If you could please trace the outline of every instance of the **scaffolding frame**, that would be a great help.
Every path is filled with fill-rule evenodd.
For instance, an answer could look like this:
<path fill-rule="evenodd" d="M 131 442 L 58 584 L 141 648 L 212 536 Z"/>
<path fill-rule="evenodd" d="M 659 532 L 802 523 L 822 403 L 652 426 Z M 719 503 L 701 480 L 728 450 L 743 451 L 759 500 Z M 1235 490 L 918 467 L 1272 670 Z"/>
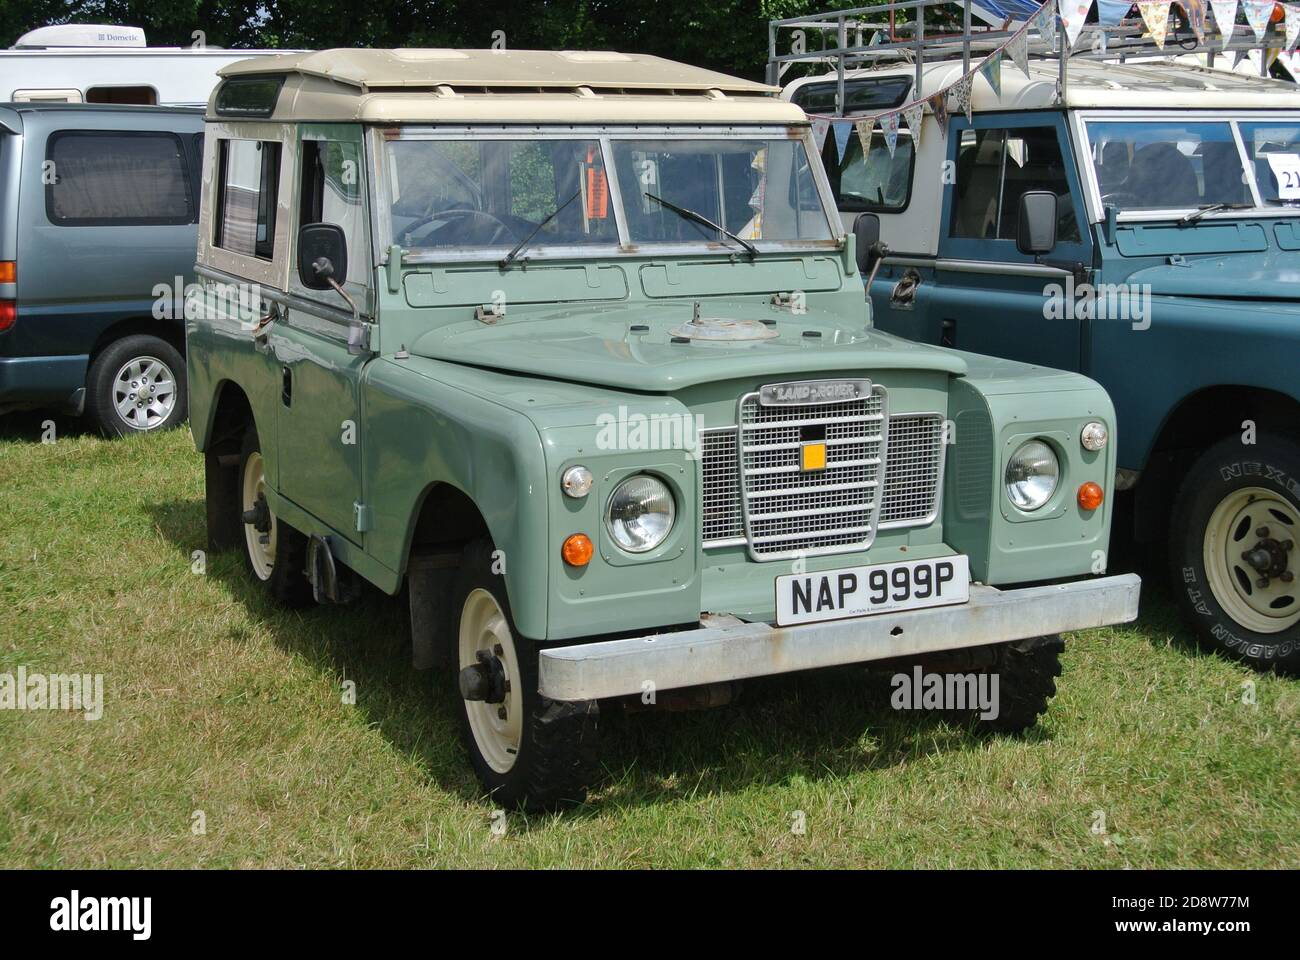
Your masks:
<path fill-rule="evenodd" d="M 915 68 L 914 96 L 920 97 L 925 66 L 960 59 L 963 75 L 971 72 L 973 59 L 982 59 L 1020 31 L 1027 20 L 1003 19 L 974 3 L 949 0 L 893 0 L 876 6 L 851 8 L 768 22 L 767 83 L 778 86 L 789 67 L 799 63 L 831 64 L 837 77 L 835 116 L 844 116 L 846 75 L 849 71 L 910 62 Z M 1189 24 L 1175 25 L 1176 3 L 1171 6 L 1170 27 L 1163 51 L 1148 35 L 1142 17 L 1125 17 L 1116 25 L 1085 24 L 1069 55 L 1060 55 L 1066 41 L 1064 27 L 1058 21 L 1055 42 L 1049 45 L 1030 29 L 1028 46 L 1030 58 L 1057 61 L 1056 98 L 1063 103 L 1068 83 L 1068 63 L 1075 58 L 1120 63 L 1134 57 L 1167 58 L 1189 54 L 1207 55 L 1206 66 L 1213 68 L 1216 57 L 1260 51 L 1260 77 L 1268 79 L 1269 49 L 1286 49 L 1285 28 L 1270 22 L 1262 40 L 1256 40 L 1251 26 L 1236 25 L 1226 48 L 1207 14 L 1204 43 L 1198 41 Z M 778 53 L 783 31 L 797 31 L 821 37 L 820 49 Z M 961 33 L 943 32 L 957 18 L 950 10 L 961 7 Z"/>

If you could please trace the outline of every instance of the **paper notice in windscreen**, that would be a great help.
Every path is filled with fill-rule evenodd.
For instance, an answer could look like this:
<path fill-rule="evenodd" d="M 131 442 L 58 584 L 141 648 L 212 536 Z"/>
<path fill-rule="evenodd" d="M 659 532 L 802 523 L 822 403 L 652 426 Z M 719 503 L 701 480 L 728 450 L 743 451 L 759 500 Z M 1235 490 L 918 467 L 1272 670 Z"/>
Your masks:
<path fill-rule="evenodd" d="M 1300 155 L 1294 154 L 1286 154 L 1270 153 L 1266 155 L 1277 183 L 1278 198 L 1286 200 L 1295 199 L 1300 199 Z"/>

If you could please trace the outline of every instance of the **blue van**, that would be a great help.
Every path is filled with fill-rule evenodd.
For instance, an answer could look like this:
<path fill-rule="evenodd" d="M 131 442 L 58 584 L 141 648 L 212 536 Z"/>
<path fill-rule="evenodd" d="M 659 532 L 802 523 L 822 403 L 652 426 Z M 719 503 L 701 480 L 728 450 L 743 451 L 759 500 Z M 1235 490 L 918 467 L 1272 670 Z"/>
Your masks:
<path fill-rule="evenodd" d="M 979 57 L 1011 36 L 1006 30 L 973 35 L 984 44 L 963 63 L 961 35 L 934 40 L 936 59 L 844 70 L 888 44 L 847 48 L 837 71 L 787 83 L 783 95 L 810 111 L 862 119 L 926 103 L 917 132 L 903 127 L 891 150 L 876 122 L 865 146 L 843 121 L 822 152 L 839 210 L 857 237 L 874 327 L 909 339 L 1087 375 L 1104 385 L 1116 408 L 1119 470 L 1111 490 L 1122 492 L 1136 540 L 1166 561 L 1170 587 L 1186 621 L 1206 646 L 1262 669 L 1300 670 L 1300 381 L 1292 364 L 1300 357 L 1300 90 L 1295 83 L 1235 73 L 1230 64 L 1255 41 L 1242 29 L 1217 65 L 1158 54 L 1139 20 L 1109 30 L 1109 54 L 1090 23 L 1066 62 L 1035 37 L 1026 73 L 1006 58 L 996 90 L 979 71 Z M 973 77 L 971 112 L 951 93 Z M 1264 45 L 1285 45 L 1272 29 Z M 1179 35 L 1179 51 L 1196 41 Z"/>
<path fill-rule="evenodd" d="M 0 106 L 0 412 L 33 407 L 83 414 L 109 436 L 161 429 L 184 422 L 187 408 L 183 305 L 185 288 L 192 280 L 196 249 L 203 129 L 202 110 L 153 107 L 19 103 Z"/>

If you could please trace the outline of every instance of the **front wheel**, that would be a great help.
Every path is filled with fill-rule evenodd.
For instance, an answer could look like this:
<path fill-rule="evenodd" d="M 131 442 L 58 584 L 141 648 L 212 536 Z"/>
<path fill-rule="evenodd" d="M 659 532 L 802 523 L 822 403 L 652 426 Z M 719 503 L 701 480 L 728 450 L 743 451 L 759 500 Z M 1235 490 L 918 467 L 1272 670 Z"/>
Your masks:
<path fill-rule="evenodd" d="M 974 723 L 977 731 L 996 734 L 1017 734 L 1034 726 L 1056 693 L 1056 679 L 1062 672 L 1060 657 L 1065 645 L 1058 635 L 1050 635 L 1017 641 L 961 649 L 933 655 L 920 662 L 928 673 L 974 677 L 976 684 L 985 676 L 985 689 L 993 695 L 992 709 L 977 708 L 955 709 L 949 703 L 943 713 L 948 720 L 960 725 Z"/>
<path fill-rule="evenodd" d="M 1209 448 L 1187 471 L 1172 512 L 1170 543 L 1171 585 L 1183 614 L 1206 647 L 1242 661 L 1259 670 L 1300 671 L 1300 471 L 1300 449 L 1292 441 L 1262 433 L 1254 445 L 1244 445 L 1233 436 Z"/>
<path fill-rule="evenodd" d="M 456 670 L 452 675 L 462 736 L 478 778 L 498 803 L 530 810 L 545 810 L 584 801 L 597 773 L 597 704 L 551 701 L 538 694 L 538 645 L 515 629 L 502 575 L 494 571 L 491 544 L 478 540 L 466 546 L 453 594 L 451 637 Z"/>

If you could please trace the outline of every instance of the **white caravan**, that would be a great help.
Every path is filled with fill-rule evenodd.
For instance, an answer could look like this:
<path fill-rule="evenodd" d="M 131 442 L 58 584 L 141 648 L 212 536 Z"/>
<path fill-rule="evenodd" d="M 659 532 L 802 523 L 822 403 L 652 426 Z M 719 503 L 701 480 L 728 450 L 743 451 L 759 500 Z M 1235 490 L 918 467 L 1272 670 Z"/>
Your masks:
<path fill-rule="evenodd" d="M 129 26 L 73 24 L 41 27 L 24 34 L 11 49 L 0 50 L 0 102 L 54 102 L 205 106 L 223 67 L 240 60 L 302 51 L 290 50 L 233 50 L 205 46 L 198 35 L 192 47 L 147 47 L 143 29 Z"/>

